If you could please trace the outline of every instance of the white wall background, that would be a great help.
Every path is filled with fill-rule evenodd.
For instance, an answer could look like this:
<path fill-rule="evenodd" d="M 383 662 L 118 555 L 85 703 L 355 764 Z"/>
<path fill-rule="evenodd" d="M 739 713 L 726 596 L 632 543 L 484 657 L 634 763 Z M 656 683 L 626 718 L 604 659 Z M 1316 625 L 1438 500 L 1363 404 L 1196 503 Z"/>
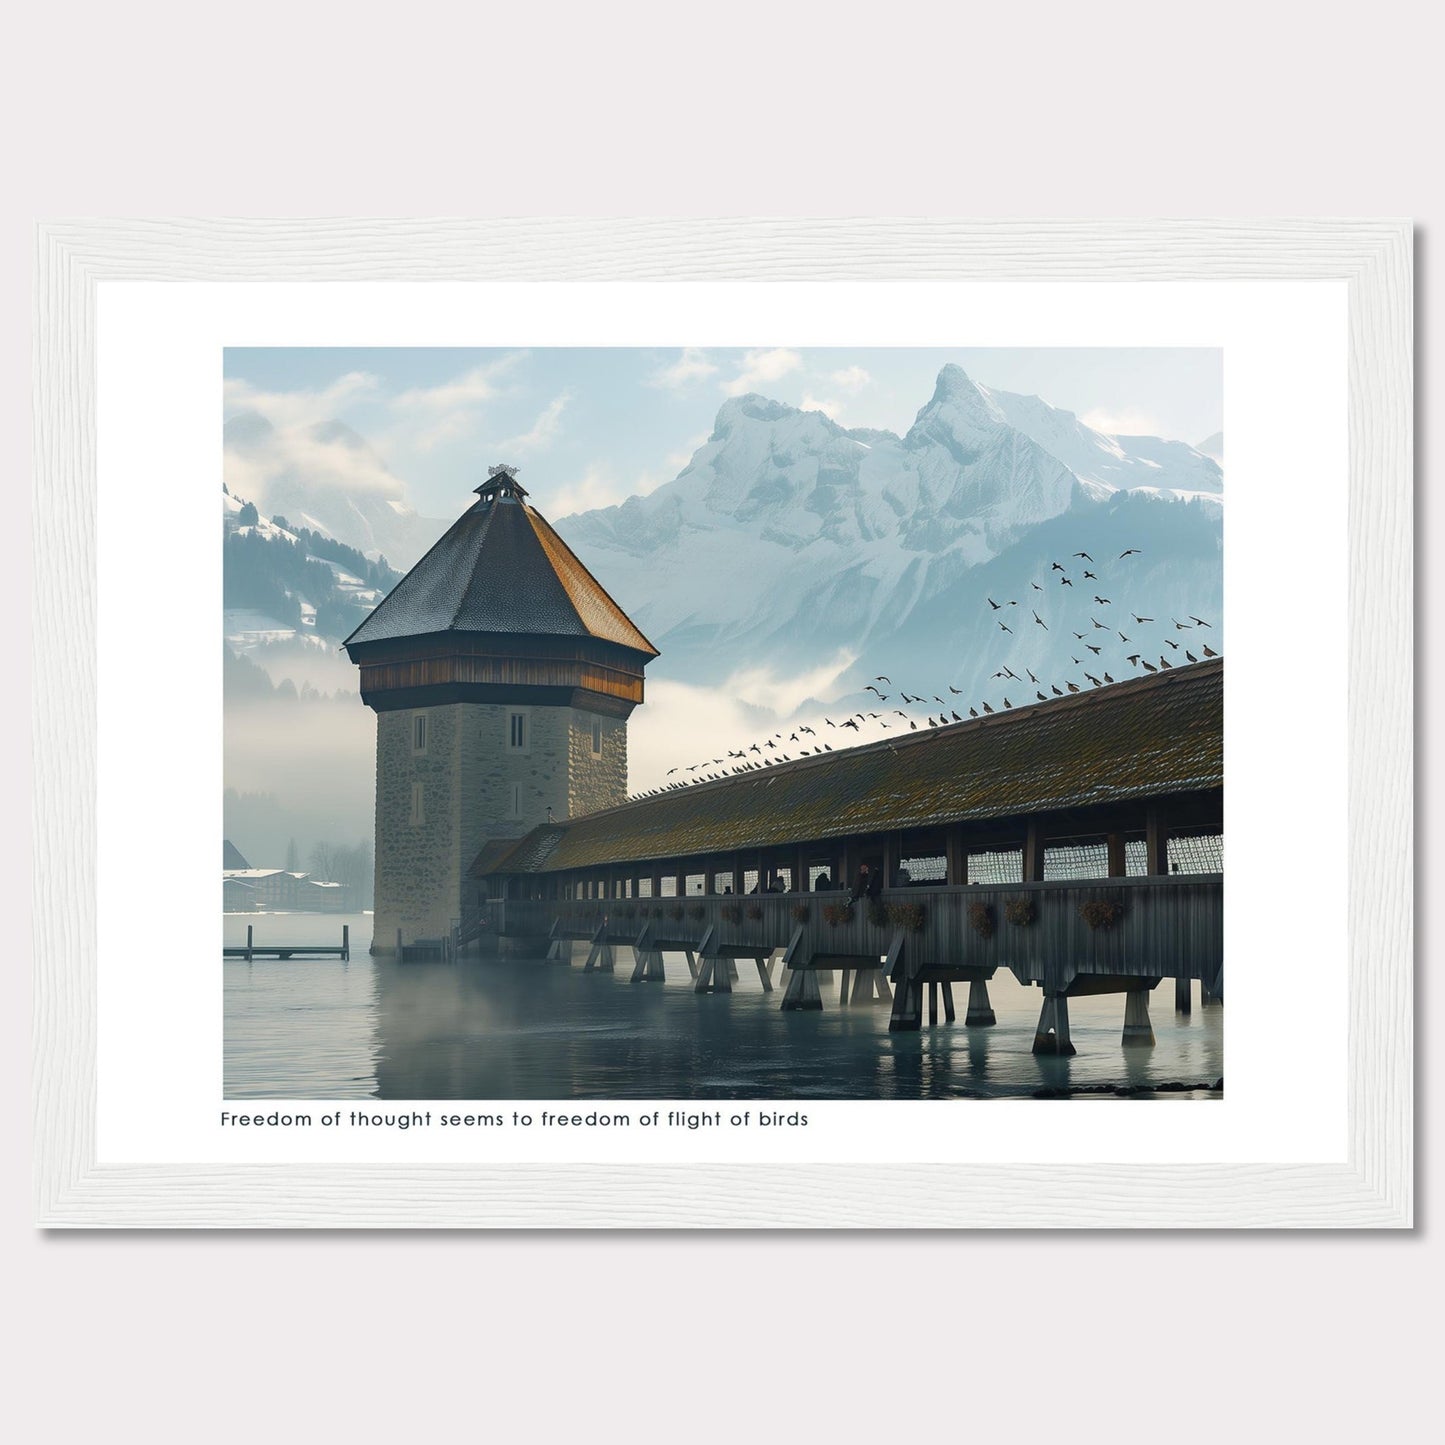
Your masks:
<path fill-rule="evenodd" d="M 484 7 L 255 4 L 238 10 L 138 2 L 30 7 L 7 27 L 0 106 L 6 140 L 0 235 L 0 460 L 8 549 L 0 611 L 17 633 L 27 609 L 30 222 L 82 215 L 851 215 L 1090 216 L 1413 215 L 1418 222 L 1419 476 L 1430 476 L 1430 421 L 1440 413 L 1441 382 L 1427 355 L 1445 305 L 1432 282 L 1445 224 L 1445 178 L 1437 161 L 1439 13 L 1421 5 L 1060 3 L 984 7 L 869 3 Z M 128 1439 L 142 1420 L 151 1440 L 366 1440 L 461 1430 L 503 1438 L 777 1435 L 795 1406 L 816 1412 L 809 1433 L 844 1439 L 909 1428 L 1027 1439 L 1062 1430 L 1084 1441 L 1144 1430 L 1185 1442 L 1289 1433 L 1317 1440 L 1408 1437 L 1434 1369 L 1437 1151 L 1422 1147 L 1416 1234 L 1389 1238 L 1300 1236 L 531 1237 L 38 1235 L 30 1230 L 26 960 L 11 949 L 1 1059 L 5 1245 L 15 1379 L 4 1410 L 26 1440 Z M 28 818 L 28 708 L 3 709 L 6 816 Z M 28 904 L 27 829 L 14 821 L 0 837 L 13 939 Z M 1428 915 L 1420 930 L 1419 1038 L 1432 1039 L 1441 1014 Z M 1436 641 L 1440 590 L 1421 565 L 1422 659 Z M 1420 1136 L 1435 1122 L 1439 1073 L 1420 1049 Z M 1442 552 L 1440 510 L 1421 486 L 1420 556 Z M 1430 672 L 1421 673 L 1421 736 L 1438 707 Z M 1435 860 L 1422 816 L 1421 877 Z"/>

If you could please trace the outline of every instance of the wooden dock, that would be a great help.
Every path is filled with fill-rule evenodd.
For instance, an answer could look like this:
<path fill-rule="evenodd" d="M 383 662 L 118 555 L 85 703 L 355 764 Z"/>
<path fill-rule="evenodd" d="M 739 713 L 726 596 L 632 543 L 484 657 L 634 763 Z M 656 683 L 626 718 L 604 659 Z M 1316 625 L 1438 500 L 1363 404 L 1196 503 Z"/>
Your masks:
<path fill-rule="evenodd" d="M 350 957 L 349 925 L 342 925 L 341 945 L 301 944 L 255 944 L 253 934 L 253 925 L 247 925 L 247 942 L 243 945 L 223 945 L 223 958 L 242 958 L 249 962 L 256 958 L 292 959 L 337 958 L 348 962 Z"/>

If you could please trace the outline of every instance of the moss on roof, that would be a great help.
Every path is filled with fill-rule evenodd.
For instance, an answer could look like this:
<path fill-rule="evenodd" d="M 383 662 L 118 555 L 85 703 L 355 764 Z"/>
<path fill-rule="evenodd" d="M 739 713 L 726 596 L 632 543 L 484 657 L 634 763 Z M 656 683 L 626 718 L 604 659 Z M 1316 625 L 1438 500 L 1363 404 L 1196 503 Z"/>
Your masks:
<path fill-rule="evenodd" d="M 1006 712 L 670 791 L 532 831 L 502 863 L 478 857 L 473 873 L 552 872 L 778 846 L 822 839 L 1038 813 L 1214 788 L 1223 785 L 1223 667 L 1221 658 Z"/>

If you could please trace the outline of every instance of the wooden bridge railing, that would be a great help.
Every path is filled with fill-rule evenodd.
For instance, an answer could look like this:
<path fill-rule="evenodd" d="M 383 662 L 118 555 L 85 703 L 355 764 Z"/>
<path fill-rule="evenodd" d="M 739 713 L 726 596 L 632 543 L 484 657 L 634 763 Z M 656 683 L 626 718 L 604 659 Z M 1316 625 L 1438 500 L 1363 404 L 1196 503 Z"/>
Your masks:
<path fill-rule="evenodd" d="M 734 954 L 765 953 L 787 945 L 798 928 L 804 930 L 795 957 L 800 967 L 828 967 L 844 959 L 880 959 L 900 932 L 911 957 L 933 967 L 991 972 L 1006 966 L 1023 982 L 1058 987 L 1081 975 L 1198 978 L 1215 988 L 1222 970 L 1223 878 L 1216 874 L 1135 877 L 1003 885 L 886 889 L 877 900 L 860 899 L 848 909 L 846 892 L 695 896 L 622 900 L 494 901 L 485 905 L 481 933 L 517 938 L 556 936 L 590 939 L 605 922 L 607 941 L 629 945 L 650 925 L 652 946 L 664 950 L 696 949 L 710 926 L 721 951 Z"/>

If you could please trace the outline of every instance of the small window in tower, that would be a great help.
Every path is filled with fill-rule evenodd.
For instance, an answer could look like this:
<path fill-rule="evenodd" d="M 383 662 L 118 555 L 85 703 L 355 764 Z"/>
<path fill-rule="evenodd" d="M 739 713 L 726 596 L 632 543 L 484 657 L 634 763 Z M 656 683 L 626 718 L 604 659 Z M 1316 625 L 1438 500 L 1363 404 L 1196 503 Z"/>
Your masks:
<path fill-rule="evenodd" d="M 512 711 L 509 717 L 509 746 L 512 751 L 527 751 L 529 744 L 528 714 L 523 711 Z"/>
<path fill-rule="evenodd" d="M 410 823 L 414 827 L 423 825 L 425 821 L 424 808 L 424 785 L 419 781 L 412 784 Z"/>
<path fill-rule="evenodd" d="M 591 725 L 591 752 L 594 757 L 602 755 L 602 725 L 600 719 L 593 719 Z"/>
<path fill-rule="evenodd" d="M 428 729 L 427 725 L 428 719 L 426 713 L 418 713 L 413 715 L 412 750 L 414 754 L 424 754 L 427 750 Z"/>
<path fill-rule="evenodd" d="M 510 792 L 509 817 L 515 819 L 521 818 L 522 813 L 522 785 L 518 783 L 512 783 Z"/>

